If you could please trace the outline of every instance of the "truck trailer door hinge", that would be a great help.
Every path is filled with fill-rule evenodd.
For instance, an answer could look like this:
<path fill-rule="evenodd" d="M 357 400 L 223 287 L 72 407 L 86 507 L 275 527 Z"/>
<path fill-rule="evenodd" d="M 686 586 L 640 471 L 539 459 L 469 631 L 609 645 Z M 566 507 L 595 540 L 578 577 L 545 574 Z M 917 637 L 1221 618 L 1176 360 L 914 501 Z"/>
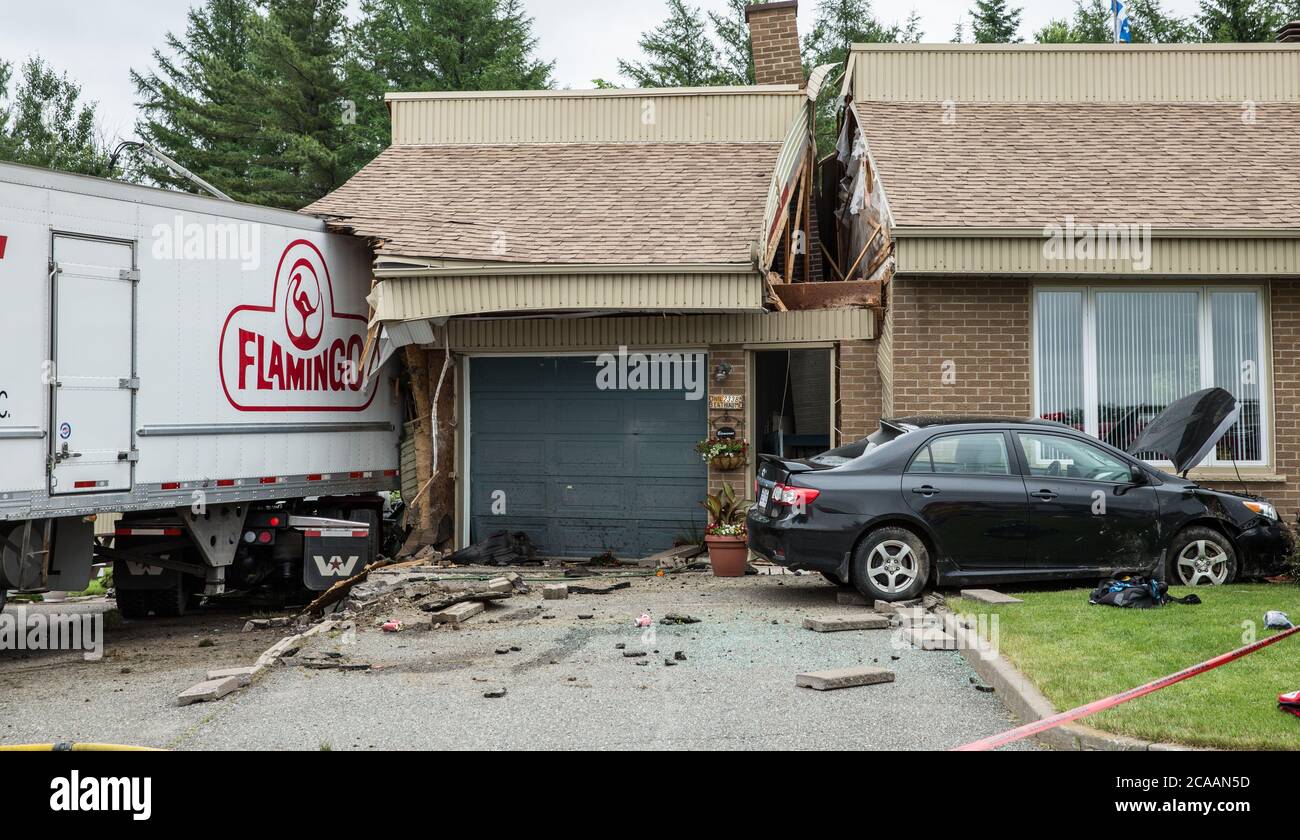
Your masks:
<path fill-rule="evenodd" d="M 128 451 L 122 451 L 118 453 L 118 461 L 134 463 L 139 461 L 139 451 L 135 449 Z"/>
<path fill-rule="evenodd" d="M 140 380 L 137 376 L 130 378 L 123 378 L 119 379 L 119 389 L 125 389 L 135 391 L 140 389 Z"/>
<path fill-rule="evenodd" d="M 141 278 L 139 269 L 124 269 L 120 271 L 119 276 L 121 280 L 139 284 Z"/>

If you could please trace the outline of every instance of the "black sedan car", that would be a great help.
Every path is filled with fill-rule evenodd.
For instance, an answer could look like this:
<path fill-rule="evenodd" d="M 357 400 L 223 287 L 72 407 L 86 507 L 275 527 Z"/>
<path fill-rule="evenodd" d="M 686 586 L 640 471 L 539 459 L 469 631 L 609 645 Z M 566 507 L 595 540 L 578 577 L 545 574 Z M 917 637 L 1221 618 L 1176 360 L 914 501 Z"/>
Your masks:
<path fill-rule="evenodd" d="M 879 430 L 862 441 L 801 461 L 762 456 L 757 479 L 757 499 L 748 516 L 749 547 L 758 555 L 788 568 L 818 571 L 837 584 L 851 583 L 868 598 L 894 601 L 915 598 L 928 583 L 950 586 L 1004 582 L 1099 578 L 1127 571 L 1166 578 L 1173 585 L 1209 585 L 1277 573 L 1291 550 L 1291 537 L 1271 504 L 1257 497 L 1208 489 L 1184 478 L 1237 420 L 1237 401 L 1223 389 L 1207 389 L 1174 402 L 1153 420 L 1126 453 L 1053 420 L 925 416 L 882 421 Z M 1156 469 L 1132 453 L 1168 460 L 1183 477 Z"/>

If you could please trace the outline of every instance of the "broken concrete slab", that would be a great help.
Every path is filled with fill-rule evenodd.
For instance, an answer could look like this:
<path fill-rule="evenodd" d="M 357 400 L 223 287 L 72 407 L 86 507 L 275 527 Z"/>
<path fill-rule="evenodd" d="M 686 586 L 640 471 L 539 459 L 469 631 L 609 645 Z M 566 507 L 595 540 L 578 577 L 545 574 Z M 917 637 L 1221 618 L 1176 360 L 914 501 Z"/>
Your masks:
<path fill-rule="evenodd" d="M 796 686 L 822 691 L 892 682 L 896 679 L 894 672 L 881 668 L 869 666 L 856 666 L 851 667 L 798 674 L 796 678 Z"/>
<path fill-rule="evenodd" d="M 957 650 L 957 639 L 939 627 L 912 627 L 904 630 L 905 638 L 914 646 L 928 651 L 943 650 Z"/>
<path fill-rule="evenodd" d="M 960 592 L 962 598 L 993 605 L 1020 604 L 1024 601 L 990 589 L 965 589 Z"/>
<path fill-rule="evenodd" d="M 505 577 L 499 577 L 488 581 L 487 586 L 488 591 L 511 593 L 515 590 L 515 584 L 509 579 Z"/>
<path fill-rule="evenodd" d="M 928 623 L 927 619 L 929 614 L 921 607 L 917 606 L 915 607 L 906 607 L 899 609 L 894 612 L 894 617 L 900 622 L 901 626 L 908 627 L 921 627 Z"/>
<path fill-rule="evenodd" d="M 855 591 L 847 590 L 840 590 L 837 594 L 836 599 L 838 604 L 846 606 L 857 606 L 868 607 L 872 606 L 872 602 L 864 596 Z"/>
<path fill-rule="evenodd" d="M 569 590 L 567 584 L 550 584 L 543 587 L 542 592 L 544 600 L 563 600 L 568 598 Z"/>
<path fill-rule="evenodd" d="M 845 616 L 836 616 L 816 618 L 808 617 L 803 620 L 803 628 L 817 632 L 831 632 L 887 629 L 890 625 L 889 618 L 872 612 Z"/>
<path fill-rule="evenodd" d="M 193 686 L 177 695 L 177 706 L 183 706 L 203 702 L 218 700 L 239 688 L 241 684 L 239 676 L 229 676 L 224 678 L 204 681 Z"/>
<path fill-rule="evenodd" d="M 875 601 L 873 607 L 875 611 L 884 614 L 893 614 L 902 609 L 922 607 L 922 599 L 910 599 L 905 601 L 890 602 L 879 600 Z"/>
<path fill-rule="evenodd" d="M 443 610 L 432 613 L 431 618 L 433 624 L 447 624 L 458 625 L 483 612 L 485 608 L 481 601 L 463 601 Z"/>
<path fill-rule="evenodd" d="M 243 687 L 248 685 L 252 677 L 257 671 L 256 666 L 245 666 L 241 667 L 208 670 L 207 675 L 207 681 L 216 681 L 223 680 L 230 677 L 237 677 L 240 679 L 239 686 Z"/>

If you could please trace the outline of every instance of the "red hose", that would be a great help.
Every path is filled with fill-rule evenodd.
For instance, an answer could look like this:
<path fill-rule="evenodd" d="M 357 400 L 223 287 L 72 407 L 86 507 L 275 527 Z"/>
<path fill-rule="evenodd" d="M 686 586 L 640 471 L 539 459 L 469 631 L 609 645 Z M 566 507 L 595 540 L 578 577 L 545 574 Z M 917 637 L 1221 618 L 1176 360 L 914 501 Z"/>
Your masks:
<path fill-rule="evenodd" d="M 1048 730 L 1060 725 L 1097 713 L 1222 666 L 1276 643 L 1300 631 L 1300 625 L 1292 628 L 1188 668 L 1137 687 L 1039 720 L 956 748 L 952 751 L 986 751 Z"/>

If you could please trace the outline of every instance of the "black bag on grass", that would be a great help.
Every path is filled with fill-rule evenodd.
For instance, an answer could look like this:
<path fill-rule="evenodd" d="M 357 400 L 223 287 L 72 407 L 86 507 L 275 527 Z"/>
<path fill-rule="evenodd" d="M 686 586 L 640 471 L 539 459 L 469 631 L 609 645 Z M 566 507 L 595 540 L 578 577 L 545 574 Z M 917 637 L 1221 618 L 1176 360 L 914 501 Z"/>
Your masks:
<path fill-rule="evenodd" d="M 1090 604 L 1142 609 L 1159 607 L 1171 602 L 1193 605 L 1202 603 L 1199 597 L 1194 594 L 1179 598 L 1169 595 L 1167 584 L 1163 581 L 1155 580 L 1137 575 L 1102 580 L 1090 596 Z"/>

